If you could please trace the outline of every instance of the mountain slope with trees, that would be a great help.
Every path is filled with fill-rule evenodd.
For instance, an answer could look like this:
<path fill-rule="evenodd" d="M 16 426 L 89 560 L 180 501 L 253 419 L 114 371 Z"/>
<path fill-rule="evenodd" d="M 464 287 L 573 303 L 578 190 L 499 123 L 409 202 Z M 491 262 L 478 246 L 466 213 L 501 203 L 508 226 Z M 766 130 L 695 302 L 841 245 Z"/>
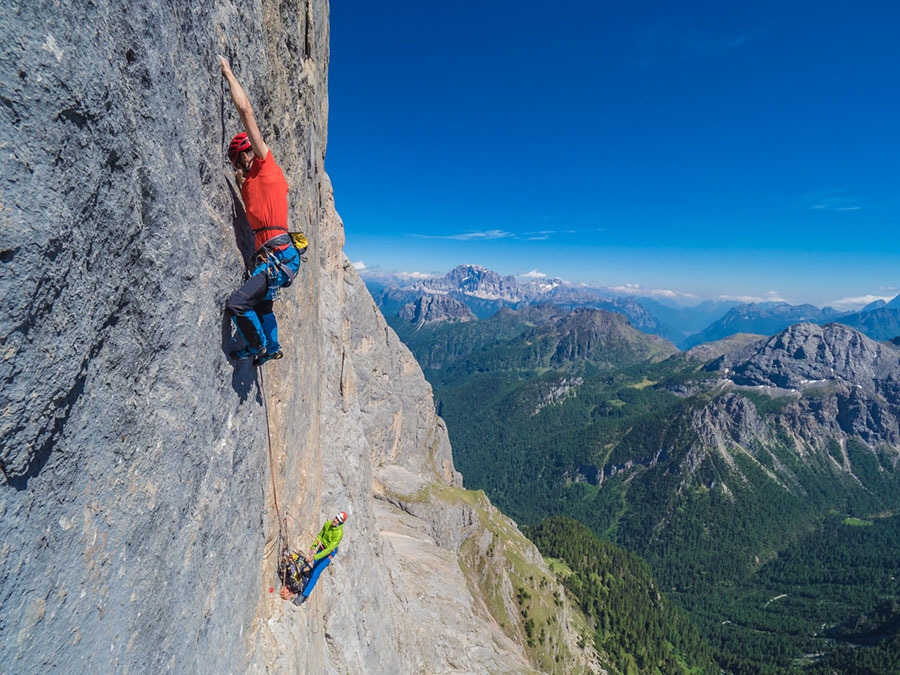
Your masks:
<path fill-rule="evenodd" d="M 550 560 L 551 569 L 560 568 L 565 587 L 577 598 L 581 608 L 592 622 L 595 646 L 599 651 L 613 655 L 618 672 L 663 673 L 718 673 L 711 649 L 691 622 L 659 592 L 647 565 L 635 556 L 595 536 L 591 530 L 577 521 L 560 515 L 545 520 L 525 532 Z"/>
<path fill-rule="evenodd" d="M 770 338 L 734 340 L 720 348 L 686 354 L 658 351 L 643 359 L 625 333 L 608 332 L 602 349 L 570 350 L 571 359 L 547 357 L 560 353 L 541 346 L 563 344 L 562 333 L 550 339 L 547 333 L 578 321 L 545 309 L 552 320 L 530 326 L 525 312 L 507 314 L 494 325 L 481 322 L 404 336 L 415 355 L 422 354 L 427 377 L 432 381 L 467 486 L 484 489 L 501 508 L 523 524 L 534 525 L 555 514 L 565 514 L 589 526 L 593 532 L 645 558 L 660 588 L 691 614 L 717 649 L 717 658 L 739 672 L 758 672 L 752 668 L 774 668 L 789 672 L 809 650 L 837 655 L 843 642 L 833 633 L 812 630 L 809 623 L 768 623 L 752 609 L 757 600 L 753 592 L 781 554 L 834 521 L 890 523 L 900 497 L 900 397 L 898 393 L 900 353 L 841 324 L 797 324 Z M 837 626 L 876 603 L 900 597 L 897 581 L 877 590 L 859 585 L 830 603 L 821 623 Z M 832 567 L 821 588 L 802 582 L 803 565 L 797 563 L 785 574 L 809 597 L 826 597 L 829 585 L 841 583 L 839 566 Z M 832 548 L 852 556 L 852 537 L 839 537 Z M 456 339 L 468 346 L 435 349 L 429 340 L 438 335 L 437 344 L 450 345 Z M 893 619 L 885 619 L 879 633 L 886 640 Z M 740 644 L 754 644 L 761 652 L 750 655 Z M 799 616 L 803 607 L 781 603 Z"/>

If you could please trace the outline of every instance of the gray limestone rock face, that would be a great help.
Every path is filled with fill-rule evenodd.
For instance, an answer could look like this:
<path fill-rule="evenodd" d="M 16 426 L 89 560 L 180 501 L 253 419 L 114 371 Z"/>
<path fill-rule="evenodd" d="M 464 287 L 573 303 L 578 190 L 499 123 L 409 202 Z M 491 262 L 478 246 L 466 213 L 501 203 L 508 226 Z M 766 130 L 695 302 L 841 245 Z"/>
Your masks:
<path fill-rule="evenodd" d="M 247 1 L 194 4 L 38 1 L 0 7 L 0 139 L 6 167 L 0 199 L 0 286 L 3 357 L 0 373 L 0 579 L 0 672 L 36 672 L 57 668 L 72 672 L 245 672 L 268 658 L 255 649 L 267 579 L 264 552 L 274 536 L 263 392 L 305 412 L 286 426 L 299 439 L 318 430 L 316 294 L 317 263 L 305 266 L 280 307 L 288 364 L 266 384 L 247 362 L 231 364 L 225 355 L 232 342 L 230 324 L 223 317 L 223 301 L 242 279 L 249 240 L 243 210 L 225 163 L 224 142 L 239 126 L 216 63 L 217 53 L 227 53 L 252 98 L 266 138 L 289 176 L 292 221 L 315 238 L 324 213 L 325 78 L 327 62 L 327 3 L 283 5 L 280 12 Z M 284 391 L 287 377 L 306 383 L 314 395 Z"/>
<path fill-rule="evenodd" d="M 478 601 L 478 590 L 456 575 L 454 588 L 467 595 L 447 605 L 441 626 L 410 625 L 434 616 L 442 576 L 459 565 L 472 511 L 459 503 L 425 506 L 402 517 L 384 509 L 384 476 L 396 470 L 421 485 L 462 492 L 446 431 L 418 365 L 386 324 L 343 252 L 343 231 L 324 164 L 327 129 L 328 4 L 326 0 L 191 3 L 37 0 L 0 5 L 0 145 L 6 161 L 0 199 L 0 346 L 0 672 L 329 672 L 449 672 L 459 664 L 468 672 L 529 672 L 531 656 L 487 614 L 473 631 L 466 614 Z M 220 75 L 217 54 L 226 54 L 252 102 L 263 136 L 288 177 L 291 228 L 305 231 L 311 244 L 297 278 L 276 303 L 284 358 L 259 368 L 226 358 L 236 341 L 223 302 L 243 278 L 253 245 L 223 149 L 240 124 Z M 300 608 L 277 597 L 276 554 L 282 529 L 295 547 L 307 548 L 320 525 L 339 508 L 351 513 L 339 552 L 307 603 Z M 409 527 L 434 543 L 418 560 L 393 546 Z M 556 672 L 597 669 L 566 652 Z"/>

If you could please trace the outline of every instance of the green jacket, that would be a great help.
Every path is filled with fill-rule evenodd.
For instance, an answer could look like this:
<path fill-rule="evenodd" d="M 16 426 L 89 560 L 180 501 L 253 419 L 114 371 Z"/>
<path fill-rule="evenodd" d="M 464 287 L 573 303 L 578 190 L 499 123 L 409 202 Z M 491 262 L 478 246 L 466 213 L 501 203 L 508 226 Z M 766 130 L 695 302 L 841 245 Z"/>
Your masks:
<path fill-rule="evenodd" d="M 343 536 L 343 524 L 334 527 L 331 520 L 327 520 L 323 525 L 319 533 L 316 538 L 316 543 L 318 550 L 314 557 L 317 560 L 329 555 L 337 548 L 341 541 Z"/>

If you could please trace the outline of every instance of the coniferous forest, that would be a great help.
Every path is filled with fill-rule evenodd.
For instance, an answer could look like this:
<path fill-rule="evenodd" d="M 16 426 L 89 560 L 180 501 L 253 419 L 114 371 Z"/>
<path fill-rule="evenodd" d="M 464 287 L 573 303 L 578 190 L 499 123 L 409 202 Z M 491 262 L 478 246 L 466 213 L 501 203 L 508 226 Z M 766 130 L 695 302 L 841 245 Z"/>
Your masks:
<path fill-rule="evenodd" d="M 691 622 L 658 591 L 648 566 L 637 557 L 610 543 L 600 539 L 585 525 L 564 516 L 555 516 L 544 520 L 536 526 L 526 529 L 526 533 L 550 561 L 551 569 L 559 569 L 565 586 L 577 600 L 581 609 L 591 621 L 594 629 L 594 641 L 599 651 L 611 654 L 619 672 L 700 673 L 719 673 L 711 649 Z"/>

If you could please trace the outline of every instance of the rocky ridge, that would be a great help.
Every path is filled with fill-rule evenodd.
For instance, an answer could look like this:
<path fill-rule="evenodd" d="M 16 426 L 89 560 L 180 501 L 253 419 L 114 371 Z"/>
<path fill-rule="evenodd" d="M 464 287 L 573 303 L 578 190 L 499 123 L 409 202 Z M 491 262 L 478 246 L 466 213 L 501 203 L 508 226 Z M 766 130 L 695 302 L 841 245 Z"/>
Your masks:
<path fill-rule="evenodd" d="M 842 475 L 859 481 L 886 480 L 900 467 L 900 354 L 893 346 L 872 340 L 853 329 L 837 323 L 822 325 L 801 322 L 772 337 L 738 335 L 694 348 L 672 360 L 673 368 L 681 361 L 706 364 L 690 368 L 697 376 L 660 384 L 661 388 L 686 400 L 674 415 L 660 420 L 663 441 L 628 443 L 610 464 L 596 467 L 599 481 L 656 467 L 679 477 L 680 490 L 697 484 L 729 494 L 736 485 L 746 487 L 753 482 L 740 458 L 748 458 L 752 466 L 787 491 L 803 495 L 799 472 L 806 472 L 805 483 L 840 481 Z M 714 471 L 708 470 L 710 458 L 720 467 Z"/>
<path fill-rule="evenodd" d="M 513 275 L 502 276 L 488 269 L 474 265 L 459 265 L 443 277 L 433 277 L 418 281 L 410 286 L 414 290 L 420 290 L 431 293 L 442 293 L 457 292 L 486 300 L 502 300 L 510 302 L 526 302 L 536 294 L 556 287 L 561 281 L 537 282 L 522 284 Z"/>
<path fill-rule="evenodd" d="M 808 323 L 799 323 L 768 339 L 751 343 L 724 355 L 707 366 L 707 370 L 721 370 L 735 384 L 747 386 L 767 386 L 788 389 L 804 390 L 815 384 L 830 381 L 841 381 L 885 396 L 896 401 L 898 397 L 897 385 L 900 380 L 900 362 L 893 350 L 841 324 L 833 323 L 822 326 Z"/>
<path fill-rule="evenodd" d="M 400 319 L 420 326 L 437 322 L 450 321 L 470 321 L 478 319 L 473 312 L 464 304 L 449 296 L 443 295 L 428 295 L 419 297 L 416 301 L 403 306 L 398 315 Z"/>
<path fill-rule="evenodd" d="M 714 452 L 739 475 L 734 459 L 735 453 L 746 452 L 754 456 L 761 451 L 774 465 L 767 470 L 771 478 L 794 490 L 795 474 L 767 450 L 787 444 L 805 464 L 820 462 L 851 474 L 863 467 L 854 464 L 845 447 L 849 441 L 862 441 L 878 462 L 896 469 L 900 464 L 900 358 L 895 350 L 841 324 L 818 325 L 801 322 L 772 337 L 754 340 L 732 349 L 707 364 L 704 369 L 721 377 L 716 386 L 721 395 L 711 397 L 708 403 L 692 410 L 690 427 L 698 439 L 687 459 L 687 469 L 696 468 L 709 451 Z M 770 411 L 762 413 L 744 394 L 760 395 L 771 402 Z M 696 395 L 704 390 L 699 383 L 685 393 Z"/>

